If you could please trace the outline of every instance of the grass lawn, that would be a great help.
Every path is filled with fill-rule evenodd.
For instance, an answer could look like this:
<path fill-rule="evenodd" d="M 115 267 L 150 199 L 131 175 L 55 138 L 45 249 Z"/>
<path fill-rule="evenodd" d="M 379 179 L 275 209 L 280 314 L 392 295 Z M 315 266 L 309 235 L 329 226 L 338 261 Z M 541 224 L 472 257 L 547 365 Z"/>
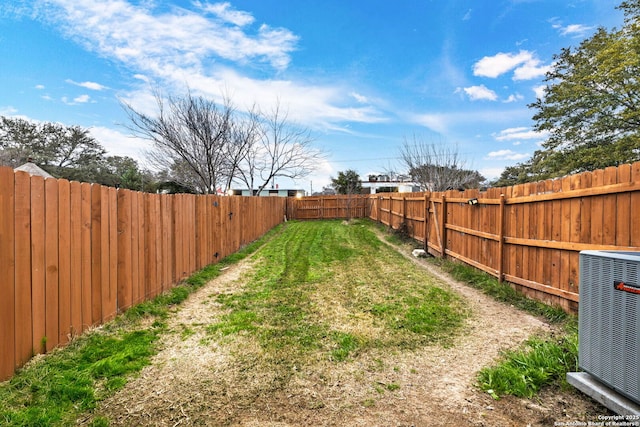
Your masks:
<path fill-rule="evenodd" d="M 251 369 L 264 368 L 274 373 L 275 382 L 285 388 L 292 371 L 318 360 L 338 364 L 373 349 L 394 352 L 434 345 L 445 347 L 452 343 L 468 313 L 459 297 L 433 283 L 433 279 L 378 239 L 368 221 L 343 222 L 339 221 L 299 222 L 294 221 L 277 228 L 264 239 L 231 258 L 231 263 L 251 254 L 255 267 L 240 289 L 231 293 L 210 296 L 222 311 L 218 321 L 201 326 L 207 331 L 201 345 L 237 341 L 259 348 L 259 352 L 244 352 L 239 361 Z M 0 425 L 72 425 L 79 414 L 93 409 L 99 401 L 114 393 L 146 365 L 158 350 L 156 343 L 166 331 L 166 320 L 173 309 L 193 291 L 218 274 L 223 263 L 204 270 L 168 294 L 133 308 L 115 321 L 28 365 L 11 380 L 0 384 Z M 107 420 L 98 417 L 93 425 L 108 425 Z"/>
<path fill-rule="evenodd" d="M 289 366 L 298 365 L 323 357 L 337 363 L 369 349 L 412 349 L 427 345 L 448 345 L 459 330 L 466 313 L 460 299 L 453 293 L 434 285 L 433 279 L 378 239 L 368 221 L 354 221 L 349 224 L 338 221 L 290 222 L 279 236 L 266 244 L 255 255 L 256 268 L 246 281 L 241 291 L 216 296 L 216 301 L 227 310 L 221 320 L 207 327 L 211 339 L 223 339 L 228 336 L 242 335 L 258 342 L 266 360 L 286 372 Z"/>

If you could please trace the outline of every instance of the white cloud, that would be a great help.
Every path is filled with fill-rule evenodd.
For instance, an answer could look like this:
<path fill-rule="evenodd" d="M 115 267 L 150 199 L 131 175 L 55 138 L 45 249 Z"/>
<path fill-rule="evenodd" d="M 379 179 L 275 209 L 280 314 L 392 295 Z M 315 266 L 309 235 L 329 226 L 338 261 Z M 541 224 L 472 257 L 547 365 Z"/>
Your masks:
<path fill-rule="evenodd" d="M 76 97 L 71 100 L 66 96 L 61 97 L 61 100 L 64 104 L 69 105 L 74 105 L 86 103 L 91 101 L 91 99 L 89 95 L 84 94 Z"/>
<path fill-rule="evenodd" d="M 474 64 L 473 71 L 476 76 L 495 78 L 507 72 L 524 63 L 533 59 L 533 57 L 531 53 L 527 51 L 521 51 L 517 54 L 509 53 L 499 53 L 493 56 L 486 56 L 484 57 Z"/>
<path fill-rule="evenodd" d="M 579 24 L 571 24 L 561 29 L 561 35 L 566 35 L 578 37 L 582 37 L 586 35 L 596 27 Z"/>
<path fill-rule="evenodd" d="M 463 21 L 467 21 L 471 19 L 472 11 L 472 9 L 468 9 L 466 13 L 465 14 L 462 19 Z"/>
<path fill-rule="evenodd" d="M 513 80 L 529 80 L 538 78 L 543 76 L 550 70 L 551 66 L 542 65 L 540 60 L 534 59 L 524 63 L 524 64 L 518 67 L 514 71 Z"/>
<path fill-rule="evenodd" d="M 106 86 L 104 86 L 98 83 L 94 82 L 87 81 L 85 82 L 76 82 L 70 79 L 67 79 L 66 82 L 81 87 L 92 90 L 99 91 L 106 89 Z"/>
<path fill-rule="evenodd" d="M 498 96 L 494 91 L 489 89 L 483 85 L 474 86 L 463 88 L 463 90 L 472 101 L 481 100 L 488 100 L 493 101 L 497 100 Z"/>
<path fill-rule="evenodd" d="M 204 4 L 199 1 L 197 1 L 193 4 L 205 11 L 213 14 L 225 21 L 241 27 L 252 24 L 256 19 L 251 14 L 247 12 L 234 10 L 229 2 L 210 4 Z"/>
<path fill-rule="evenodd" d="M 74 103 L 86 103 L 90 101 L 90 97 L 89 95 L 83 94 L 73 99 Z"/>
<path fill-rule="evenodd" d="M 510 103 L 518 101 L 523 99 L 525 98 L 521 95 L 516 93 L 517 94 L 511 94 L 507 99 L 502 102 L 506 103 Z"/>
<path fill-rule="evenodd" d="M 499 160 L 507 160 L 516 161 L 525 159 L 530 157 L 530 154 L 526 153 L 517 153 L 511 150 L 506 149 L 502 150 L 495 151 L 487 153 L 486 159 Z"/>
<path fill-rule="evenodd" d="M 526 80 L 536 78 L 545 74 L 549 67 L 542 65 L 541 61 L 530 51 L 522 50 L 516 54 L 512 53 L 499 53 L 493 56 L 485 56 L 473 65 L 473 71 L 474 75 L 483 77 L 496 78 L 514 69 L 513 80 Z"/>
<path fill-rule="evenodd" d="M 105 4 L 104 0 L 87 0 L 80 2 L 73 0 L 53 0 L 45 4 L 58 6 L 53 8 L 43 8 L 43 12 L 57 23 L 63 23 L 69 36 L 102 55 L 142 69 L 159 72 L 180 64 L 198 68 L 205 67 L 209 60 L 216 57 L 235 62 L 241 62 L 253 59 L 268 63 L 277 70 L 286 69 L 290 61 L 290 54 L 295 48 L 298 37 L 288 30 L 261 25 L 256 32 L 245 31 L 237 25 L 228 25 L 229 20 L 248 24 L 251 16 L 245 12 L 232 11 L 229 7 L 212 5 L 222 19 L 210 19 L 193 11 L 176 7 L 167 12 L 158 12 L 152 8 L 154 2 L 135 5 L 123 0 L 113 0 Z"/>
<path fill-rule="evenodd" d="M 152 148 L 150 141 L 130 136 L 113 129 L 102 127 L 93 127 L 89 129 L 90 134 L 112 155 L 125 156 L 130 157 L 136 160 L 143 166 L 145 162 L 145 157 L 144 152 Z"/>
<path fill-rule="evenodd" d="M 368 103 L 368 98 L 365 96 L 355 92 L 351 92 L 349 95 L 352 97 L 358 102 L 362 104 Z"/>
<path fill-rule="evenodd" d="M 150 81 L 150 79 L 146 76 L 142 74 L 134 74 L 133 77 L 146 83 L 149 83 Z"/>
<path fill-rule="evenodd" d="M 15 115 L 18 111 L 15 107 L 11 106 L 7 106 L 3 107 L 0 107 L 0 116 L 15 116 Z"/>
<path fill-rule="evenodd" d="M 531 90 L 533 90 L 535 94 L 538 99 L 543 99 L 545 95 L 545 93 L 546 85 L 538 85 L 540 86 L 536 86 Z"/>
<path fill-rule="evenodd" d="M 45 88 L 45 86 L 41 84 L 39 84 L 35 86 L 35 89 L 40 90 L 44 90 Z"/>
<path fill-rule="evenodd" d="M 575 24 L 563 25 L 561 21 L 557 18 L 553 18 L 549 20 L 549 21 L 554 29 L 558 30 L 559 34 L 563 36 L 569 36 L 575 38 L 582 38 L 586 36 L 596 28 L 593 26 L 589 26 L 581 24 Z"/>
<path fill-rule="evenodd" d="M 409 119 L 413 120 L 412 121 L 433 131 L 442 134 L 446 134 L 452 123 L 454 118 L 452 115 L 444 114 L 423 114 L 421 115 L 416 115 Z"/>
<path fill-rule="evenodd" d="M 306 126 L 345 130 L 339 122 L 356 122 L 375 123 L 387 120 L 376 106 L 362 104 L 365 98 L 338 83 L 322 86 L 274 78 L 259 79 L 247 77 L 234 68 L 260 63 L 269 64 L 275 74 L 287 68 L 291 59 L 290 55 L 296 48 L 298 37 L 286 28 L 273 28 L 266 24 L 256 25 L 249 13 L 236 11 L 224 3 L 208 5 L 198 1 L 194 10 L 172 7 L 167 11 L 159 12 L 153 8 L 156 1 L 135 3 L 124 0 L 87 0 L 80 2 L 73 0 L 51 0 L 43 3 L 42 14 L 67 31 L 67 35 L 91 50 L 130 69 L 133 77 L 141 81 L 140 89 L 128 94 L 119 94 L 122 98 L 140 103 L 133 95 L 145 94 L 146 100 L 151 87 L 162 87 L 166 94 L 184 93 L 186 81 L 194 94 L 206 96 L 220 101 L 222 93 L 228 94 L 239 108 L 247 108 L 258 101 L 261 109 L 268 109 L 279 100 L 283 106 L 289 109 L 291 118 Z M 268 72 L 263 66 L 260 71 Z"/>
<path fill-rule="evenodd" d="M 539 132 L 531 129 L 527 127 L 516 127 L 514 128 L 508 128 L 503 130 L 498 133 L 491 134 L 495 140 L 500 141 L 524 140 L 541 139 L 545 139 L 549 132 Z"/>
<path fill-rule="evenodd" d="M 480 174 L 489 180 L 492 180 L 499 177 L 502 173 L 504 169 L 502 168 L 482 168 L 480 169 L 479 170 Z"/>
<path fill-rule="evenodd" d="M 433 113 L 417 114 L 406 114 L 403 118 L 410 122 L 426 127 L 435 132 L 442 134 L 446 134 L 452 129 L 465 126 L 469 126 L 489 124 L 496 125 L 531 119 L 530 118 L 530 111 L 525 108 L 519 109 L 509 108 L 504 110 L 491 109 L 477 110 L 466 112 Z"/>
<path fill-rule="evenodd" d="M 322 131 L 333 130 L 348 131 L 344 125 L 335 125 L 341 122 L 378 123 L 388 121 L 382 112 L 372 105 L 352 105 L 355 101 L 346 89 L 339 87 L 305 85 L 286 80 L 256 80 L 242 75 L 231 69 L 222 69 L 212 75 L 193 74 L 189 78 L 189 89 L 195 95 L 202 95 L 219 102 L 223 102 L 223 94 L 230 96 L 234 104 L 241 109 L 247 109 L 258 101 L 260 109 L 268 111 L 279 102 L 282 109 L 288 111 L 288 120 Z M 146 113 L 152 114 L 156 112 L 156 101 L 147 84 L 123 97 L 123 101 Z M 182 83 L 178 73 L 172 81 Z M 185 87 L 175 87 L 176 91 L 184 91 Z"/>

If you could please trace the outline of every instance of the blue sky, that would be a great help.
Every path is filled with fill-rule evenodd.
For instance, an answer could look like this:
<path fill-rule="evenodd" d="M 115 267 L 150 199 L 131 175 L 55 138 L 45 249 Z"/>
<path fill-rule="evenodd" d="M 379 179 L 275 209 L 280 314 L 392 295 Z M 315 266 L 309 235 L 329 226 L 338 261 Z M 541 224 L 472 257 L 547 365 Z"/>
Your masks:
<path fill-rule="evenodd" d="M 268 111 L 277 102 L 289 112 L 289 120 L 311 129 L 316 145 L 328 155 L 312 176 L 284 186 L 318 190 L 340 171 L 353 169 L 363 175 L 391 170 L 403 172 L 398 157 L 402 141 L 415 135 L 429 142 L 453 144 L 468 168 L 477 169 L 488 178 L 496 178 L 505 167 L 528 159 L 546 137 L 532 131 L 532 111 L 526 106 L 542 93 L 544 74 L 562 48 L 576 46 L 599 27 L 621 27 L 622 17 L 615 0 L 242 0 L 225 2 L 142 0 L 4 0 L 0 8 L 0 115 L 83 126 L 114 155 L 126 155 L 142 160 L 147 143 L 130 137 L 123 125 L 127 119 L 120 102 L 127 101 L 140 111 L 154 112 L 153 89 L 180 96 L 189 88 L 195 94 L 218 100 L 226 93 L 241 110 L 255 104 Z"/>

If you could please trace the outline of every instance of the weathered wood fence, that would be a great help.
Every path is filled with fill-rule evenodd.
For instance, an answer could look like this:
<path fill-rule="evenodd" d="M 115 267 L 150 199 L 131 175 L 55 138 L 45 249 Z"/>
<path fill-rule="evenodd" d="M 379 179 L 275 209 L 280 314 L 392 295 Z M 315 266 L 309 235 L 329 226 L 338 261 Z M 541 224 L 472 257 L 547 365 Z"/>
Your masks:
<path fill-rule="evenodd" d="M 132 305 L 151 298 L 172 287 L 192 273 L 229 255 L 283 221 L 287 202 L 285 198 L 196 196 L 192 195 L 159 195 L 105 187 L 100 185 L 41 178 L 0 166 L 0 380 L 6 379 L 35 354 L 48 351 L 89 328 L 109 320 Z"/>
<path fill-rule="evenodd" d="M 401 228 L 415 239 L 423 243 L 426 250 L 433 255 L 454 258 L 483 270 L 496 277 L 507 282 L 530 297 L 563 307 L 566 311 L 576 311 L 579 298 L 579 251 L 588 249 L 636 251 L 640 250 L 640 162 L 575 175 L 564 178 L 502 188 L 493 188 L 481 193 L 476 190 L 423 193 L 383 193 L 370 196 L 363 215 L 397 229 Z M 328 214 L 322 211 L 314 217 L 311 209 L 305 209 L 305 220 Z M 332 197 L 330 214 L 341 211 L 336 201 Z M 322 201 L 315 198 L 312 203 L 316 206 L 322 206 Z M 304 198 L 295 202 L 303 206 L 307 203 Z"/>
<path fill-rule="evenodd" d="M 293 219 L 305 220 L 306 219 L 328 219 L 357 218 L 368 217 L 371 205 L 368 195 L 334 195 L 332 196 L 317 196 L 297 198 L 290 202 L 288 208 L 288 215 Z"/>
<path fill-rule="evenodd" d="M 296 198 L 231 197 L 148 194 L 83 183 L 37 177 L 0 167 L 0 379 L 8 378 L 34 354 L 50 350 L 90 327 L 106 321 L 133 305 L 167 290 L 193 272 L 236 251 L 288 217 L 295 219 L 316 219 L 369 217 L 396 229 L 403 229 L 434 255 L 454 258 L 486 271 L 533 297 L 575 312 L 579 298 L 579 251 L 587 249 L 618 250 L 640 250 L 640 162 L 537 183 L 478 191 L 389 194 Z"/>

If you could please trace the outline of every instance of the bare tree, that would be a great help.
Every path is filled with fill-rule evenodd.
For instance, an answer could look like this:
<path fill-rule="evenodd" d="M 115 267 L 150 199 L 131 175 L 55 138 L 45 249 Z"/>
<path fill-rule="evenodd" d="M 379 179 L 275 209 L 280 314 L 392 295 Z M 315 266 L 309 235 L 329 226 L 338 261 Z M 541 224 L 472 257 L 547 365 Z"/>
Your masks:
<path fill-rule="evenodd" d="M 255 105 L 246 112 L 237 112 L 228 96 L 221 105 L 201 97 L 193 97 L 190 92 L 184 98 L 168 97 L 166 101 L 156 92 L 158 111 L 157 117 L 138 112 L 129 104 L 123 105 L 130 119 L 129 129 L 134 135 L 153 141 L 154 147 L 148 157 L 159 169 L 169 171 L 170 178 L 178 184 L 199 193 L 212 193 L 223 187 L 228 190 L 234 180 L 244 182 L 252 193 L 258 194 L 277 177 L 300 178 L 309 174 L 316 166 L 322 155 L 311 147 L 312 141 L 309 131 L 287 122 L 287 114 L 281 110 L 279 104 L 268 114 L 262 114 Z"/>
<path fill-rule="evenodd" d="M 153 148 L 149 153 L 149 158 L 158 168 L 170 171 L 171 178 L 181 185 L 188 187 L 199 193 L 214 193 L 220 185 L 228 182 L 234 171 L 234 165 L 230 154 L 234 148 L 230 141 L 231 130 L 233 126 L 234 108 L 229 99 L 225 98 L 223 105 L 219 106 L 214 102 L 201 97 L 195 97 L 189 92 L 184 98 L 168 97 L 166 102 L 160 94 L 156 93 L 158 112 L 157 116 L 153 117 L 135 110 L 130 104 L 123 104 L 131 123 L 127 126 L 135 136 L 144 138 L 153 142 Z"/>
<path fill-rule="evenodd" d="M 323 154 L 312 147 L 313 140 L 309 130 L 288 122 L 288 113 L 282 110 L 279 101 L 270 112 L 265 114 L 260 114 L 259 121 L 260 126 L 253 145 L 247 147 L 247 155 L 240 164 L 238 176 L 252 191 L 257 186 L 256 194 L 258 194 L 278 177 L 283 177 L 293 179 L 303 178 L 315 170 L 319 161 L 324 158 Z"/>
<path fill-rule="evenodd" d="M 257 159 L 259 155 L 259 144 L 262 131 L 260 115 L 255 104 L 248 113 L 235 122 L 231 130 L 231 142 L 229 156 L 233 166 L 233 170 L 228 184 L 231 185 L 231 181 L 235 179 L 245 184 L 252 195 L 255 188 L 256 166 Z"/>
<path fill-rule="evenodd" d="M 438 144 L 429 144 L 422 138 L 415 135 L 411 140 L 405 138 L 400 151 L 401 161 L 414 181 L 425 191 L 443 191 L 451 189 L 459 189 L 478 188 L 485 179 L 479 172 L 465 168 L 467 163 L 460 157 L 457 147 L 442 143 Z"/>

